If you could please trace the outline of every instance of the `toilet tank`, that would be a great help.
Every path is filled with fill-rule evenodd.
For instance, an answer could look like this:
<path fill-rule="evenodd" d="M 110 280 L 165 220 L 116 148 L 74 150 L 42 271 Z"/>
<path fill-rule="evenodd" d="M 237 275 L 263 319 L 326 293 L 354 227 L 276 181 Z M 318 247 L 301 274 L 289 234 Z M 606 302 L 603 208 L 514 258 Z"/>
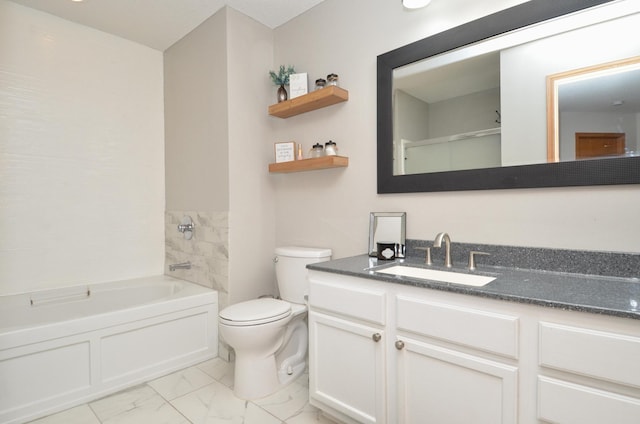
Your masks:
<path fill-rule="evenodd" d="M 281 298 L 292 303 L 305 304 L 305 297 L 308 293 L 307 264 L 321 262 L 330 260 L 332 253 L 331 249 L 325 248 L 318 248 L 289 246 L 276 248 L 274 261 L 275 265 L 276 277 Z"/>

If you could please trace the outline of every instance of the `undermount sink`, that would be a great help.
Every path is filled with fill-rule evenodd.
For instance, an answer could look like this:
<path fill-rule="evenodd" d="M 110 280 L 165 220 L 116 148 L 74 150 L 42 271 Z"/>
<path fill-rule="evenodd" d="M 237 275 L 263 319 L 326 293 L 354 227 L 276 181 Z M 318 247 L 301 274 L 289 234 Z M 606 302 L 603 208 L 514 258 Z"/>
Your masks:
<path fill-rule="evenodd" d="M 445 282 L 470 286 L 481 287 L 496 279 L 495 278 L 486 276 L 460 273 L 406 266 L 401 266 L 397 265 L 388 268 L 380 269 L 376 269 L 375 272 L 380 273 L 395 275 L 441 282 Z"/>

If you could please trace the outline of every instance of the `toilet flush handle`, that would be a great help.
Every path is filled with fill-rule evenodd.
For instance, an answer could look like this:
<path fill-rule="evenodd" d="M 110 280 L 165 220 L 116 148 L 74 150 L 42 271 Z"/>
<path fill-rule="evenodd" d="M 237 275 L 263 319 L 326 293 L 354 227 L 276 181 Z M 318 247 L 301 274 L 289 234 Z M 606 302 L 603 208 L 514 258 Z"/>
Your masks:
<path fill-rule="evenodd" d="M 278 256 L 274 256 L 273 261 L 275 263 L 277 263 L 279 261 Z"/>

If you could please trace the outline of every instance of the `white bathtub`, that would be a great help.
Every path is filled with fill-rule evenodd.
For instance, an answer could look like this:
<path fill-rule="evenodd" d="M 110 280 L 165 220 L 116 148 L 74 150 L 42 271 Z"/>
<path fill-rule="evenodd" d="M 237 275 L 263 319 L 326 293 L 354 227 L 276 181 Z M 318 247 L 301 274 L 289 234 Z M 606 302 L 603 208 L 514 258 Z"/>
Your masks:
<path fill-rule="evenodd" d="M 85 402 L 216 356 L 218 339 L 217 328 L 217 292 L 200 286 L 166 276 L 145 278 L 8 296 L 0 296 L 0 423 L 20 423 Z"/>

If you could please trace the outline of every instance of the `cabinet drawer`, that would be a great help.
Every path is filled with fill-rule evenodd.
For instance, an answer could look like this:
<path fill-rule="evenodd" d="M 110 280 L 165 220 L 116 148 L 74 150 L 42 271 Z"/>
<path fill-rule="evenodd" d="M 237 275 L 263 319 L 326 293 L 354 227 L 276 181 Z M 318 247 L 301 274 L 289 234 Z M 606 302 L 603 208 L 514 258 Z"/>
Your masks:
<path fill-rule="evenodd" d="M 545 377 L 538 377 L 538 418 L 552 423 L 573 424 L 601 424 L 605 423 L 626 424 L 637 424 L 640 416 L 640 400 L 580 385 Z"/>
<path fill-rule="evenodd" d="M 633 386 L 640 387 L 640 338 L 625 335 L 567 326 L 545 322 L 540 322 L 540 365 Z"/>
<path fill-rule="evenodd" d="M 478 310 L 399 295 L 397 299 L 397 324 L 399 329 L 460 344 L 512 358 L 518 358 L 518 317 Z"/>
<path fill-rule="evenodd" d="M 344 285 L 337 285 L 325 282 L 310 280 L 309 303 L 311 307 L 318 308 L 381 325 L 385 325 L 386 293 L 381 290 L 369 289 L 361 287 L 347 287 Z"/>

